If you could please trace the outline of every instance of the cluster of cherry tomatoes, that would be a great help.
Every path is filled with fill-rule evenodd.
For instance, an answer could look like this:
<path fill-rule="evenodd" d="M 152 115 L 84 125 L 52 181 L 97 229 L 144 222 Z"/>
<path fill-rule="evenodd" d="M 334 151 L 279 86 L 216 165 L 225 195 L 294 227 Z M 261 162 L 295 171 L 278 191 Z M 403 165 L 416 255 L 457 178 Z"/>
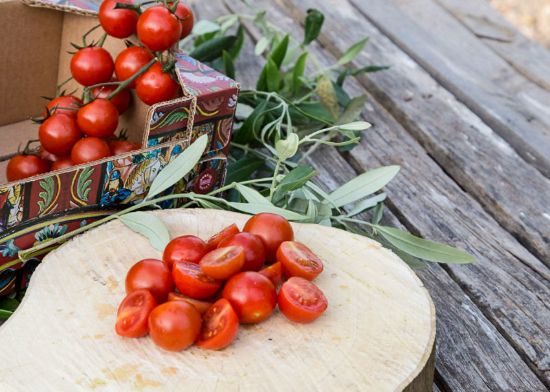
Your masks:
<path fill-rule="evenodd" d="M 44 118 L 39 128 L 40 153 L 24 152 L 15 156 L 7 163 L 7 181 L 14 181 L 44 173 L 94 161 L 140 148 L 139 144 L 116 139 L 115 135 L 119 122 L 119 116 L 128 109 L 131 103 L 133 88 L 140 100 L 149 105 L 175 98 L 180 92 L 180 86 L 175 77 L 173 68 L 175 62 L 171 49 L 183 38 L 190 34 L 194 21 L 191 9 L 181 2 L 169 3 L 159 2 L 142 11 L 139 5 L 133 4 L 133 0 L 103 0 L 98 15 L 101 26 L 107 35 L 120 39 L 125 39 L 136 34 L 139 42 L 136 46 L 127 40 L 127 47 L 114 59 L 98 42 L 82 47 L 73 45 L 77 50 L 71 58 L 70 67 L 72 78 L 85 88 L 82 97 L 62 94 L 47 103 Z"/>
<path fill-rule="evenodd" d="M 249 324 L 262 322 L 272 314 L 277 305 L 282 313 L 293 322 L 308 323 L 318 318 L 327 309 L 327 301 L 321 290 L 312 282 L 323 270 L 323 262 L 305 245 L 294 240 L 293 230 L 287 219 L 275 214 L 261 213 L 249 218 L 242 232 L 233 224 L 212 237 L 206 242 L 195 236 L 185 235 L 171 240 L 163 252 L 163 260 L 147 259 L 139 261 L 128 272 L 125 283 L 127 295 L 118 308 L 115 330 L 120 336 L 136 338 L 149 334 L 156 345 L 170 351 L 180 351 L 195 343 L 201 348 L 217 350 L 227 347 L 237 336 L 240 323 Z"/>

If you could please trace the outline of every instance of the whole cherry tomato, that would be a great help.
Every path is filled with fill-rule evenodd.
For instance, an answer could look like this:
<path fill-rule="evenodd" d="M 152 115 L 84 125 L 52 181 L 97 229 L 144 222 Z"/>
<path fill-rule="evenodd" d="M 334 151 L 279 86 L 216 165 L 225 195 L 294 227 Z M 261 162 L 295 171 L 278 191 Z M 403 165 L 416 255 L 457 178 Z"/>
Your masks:
<path fill-rule="evenodd" d="M 215 234 L 207 240 L 207 248 L 209 251 L 214 249 L 218 246 L 220 242 L 227 238 L 231 237 L 236 234 L 240 232 L 236 224 L 232 224 L 221 231 Z"/>
<path fill-rule="evenodd" d="M 109 141 L 109 147 L 113 156 L 114 156 L 118 155 L 137 150 L 141 148 L 140 144 L 136 143 L 134 143 L 124 140 L 112 140 L 114 141 Z"/>
<path fill-rule="evenodd" d="M 133 338 L 138 338 L 146 335 L 149 331 L 148 322 L 148 318 L 152 310 L 157 306 L 157 302 L 151 293 L 145 289 L 140 289 L 132 292 L 127 295 L 120 304 L 118 309 L 115 330 L 118 335 Z"/>
<path fill-rule="evenodd" d="M 292 277 L 282 285 L 278 295 L 278 304 L 281 311 L 289 320 L 301 323 L 308 323 L 313 321 L 319 317 L 326 309 L 328 305 L 326 298 L 320 289 L 316 285 L 305 279 L 298 277 Z"/>
<path fill-rule="evenodd" d="M 216 280 L 208 276 L 202 272 L 199 265 L 191 262 L 181 261 L 174 263 L 172 270 L 173 279 L 178 290 L 185 295 L 195 299 L 205 299 L 211 297 L 220 289 L 222 282 Z"/>
<path fill-rule="evenodd" d="M 123 81 L 128 79 L 131 77 L 153 59 L 153 55 L 145 48 L 138 46 L 132 46 L 120 52 L 115 61 L 115 73 L 118 80 Z M 135 88 L 135 80 L 128 86 L 131 88 Z"/>
<path fill-rule="evenodd" d="M 119 114 L 114 104 L 110 100 L 100 98 L 95 100 L 80 108 L 77 115 L 77 124 L 81 131 L 88 136 L 103 138 L 105 138 L 113 136 L 118 125 L 119 118 Z"/>
<path fill-rule="evenodd" d="M 121 91 L 110 100 L 111 102 L 116 108 L 119 114 L 123 113 L 129 108 L 131 101 L 131 93 L 126 89 Z M 94 100 L 99 98 L 106 99 L 118 87 L 114 85 L 104 85 L 106 86 L 96 87 L 92 89 L 91 93 Z"/>
<path fill-rule="evenodd" d="M 170 74 L 163 71 L 162 66 L 158 61 L 150 67 L 146 72 L 137 79 L 136 84 L 136 93 L 141 100 L 148 105 L 153 105 L 157 103 L 170 100 L 177 97 L 180 85 L 174 80 Z"/>
<path fill-rule="evenodd" d="M 223 240 L 219 243 L 218 247 L 241 246 L 245 252 L 245 263 L 242 269 L 244 271 L 259 271 L 265 262 L 265 249 L 262 240 L 254 234 L 242 232 Z"/>
<path fill-rule="evenodd" d="M 86 47 L 76 52 L 71 59 L 70 67 L 73 78 L 79 83 L 85 86 L 89 86 L 110 81 L 114 70 L 114 63 L 112 57 L 106 50 L 101 47 Z"/>
<path fill-rule="evenodd" d="M 75 122 L 74 118 L 68 116 L 63 114 L 54 114 L 46 119 L 39 127 L 39 139 L 41 144 L 44 149 L 53 154 L 60 155 L 68 155 L 76 142 L 81 139 L 82 135 Z"/>
<path fill-rule="evenodd" d="M 163 51 L 169 49 L 179 41 L 182 28 L 179 20 L 169 9 L 162 5 L 158 5 L 149 8 L 142 13 L 139 18 L 137 24 L 137 34 L 140 41 L 148 48 L 152 51 Z"/>
<path fill-rule="evenodd" d="M 163 260 L 170 269 L 174 263 L 180 261 L 184 261 L 194 263 L 199 263 L 201 259 L 207 252 L 206 245 L 204 241 L 196 236 L 188 235 L 180 236 L 173 239 L 168 243 L 163 253 Z"/>
<path fill-rule="evenodd" d="M 284 272 L 287 277 L 291 277 L 296 276 L 311 280 L 315 279 L 323 270 L 323 263 L 320 258 L 311 251 L 308 247 L 301 243 L 296 241 L 285 241 L 280 246 L 277 252 L 277 260 L 282 264 Z"/>
<path fill-rule="evenodd" d="M 272 282 L 275 287 L 276 288 L 280 286 L 283 282 L 283 278 L 282 265 L 279 261 L 275 263 L 266 267 L 259 271 L 259 273 L 267 277 Z"/>
<path fill-rule="evenodd" d="M 191 8 L 185 4 L 181 1 L 179 1 L 175 13 L 179 20 L 182 28 L 180 38 L 182 39 L 188 36 L 191 32 L 193 28 L 194 22 L 194 16 Z"/>
<path fill-rule="evenodd" d="M 20 154 L 14 156 L 9 160 L 6 171 L 7 171 L 7 181 L 15 181 L 41 174 L 50 171 L 50 163 L 35 155 L 26 155 Z"/>
<path fill-rule="evenodd" d="M 46 118 L 48 110 L 50 114 L 64 114 L 76 119 L 78 109 L 79 109 L 83 102 L 78 98 L 73 96 L 62 96 L 52 99 L 46 106 L 47 110 L 43 114 Z"/>
<path fill-rule="evenodd" d="M 60 157 L 56 155 L 51 153 L 46 150 L 41 146 L 40 147 L 38 153 L 38 154 L 42 159 L 50 162 L 54 162 L 61 158 Z"/>
<path fill-rule="evenodd" d="M 60 157 L 55 161 L 53 162 L 51 166 L 51 170 L 54 171 L 68 168 L 73 166 L 72 159 L 68 156 L 66 157 Z"/>
<path fill-rule="evenodd" d="M 277 296 L 275 288 L 271 281 L 266 277 L 256 272 L 247 271 L 249 272 L 242 272 L 229 279 L 224 288 L 222 293 L 222 297 L 228 300 L 239 317 L 241 323 L 258 323 L 268 318 L 273 311 L 277 303 Z"/>
<path fill-rule="evenodd" d="M 219 350 L 224 348 L 231 344 L 235 339 L 238 333 L 239 325 L 239 318 L 228 301 L 222 298 L 215 302 L 204 315 L 202 329 L 197 344 L 200 347 L 206 349 Z"/>
<path fill-rule="evenodd" d="M 94 137 L 87 137 L 83 138 L 76 143 L 71 151 L 71 160 L 75 166 L 76 165 L 90 162 L 102 159 L 111 155 L 111 153 L 108 144 L 102 139 Z"/>
<path fill-rule="evenodd" d="M 200 267 L 203 272 L 212 278 L 220 280 L 224 280 L 229 278 L 241 270 L 245 261 L 245 253 L 243 248 L 239 246 L 230 246 L 228 247 L 218 248 L 206 254 L 200 261 Z"/>
<path fill-rule="evenodd" d="M 244 232 L 248 232 L 256 235 L 260 237 L 265 245 L 267 262 L 276 262 L 276 253 L 279 246 L 283 241 L 292 241 L 294 238 L 293 230 L 289 222 L 283 217 L 279 215 L 270 213 L 260 213 L 250 218 L 246 223 L 243 229 Z"/>
<path fill-rule="evenodd" d="M 128 9 L 114 9 L 117 3 L 133 4 L 133 1 L 129 0 L 103 0 L 103 1 L 99 9 L 98 17 L 102 27 L 108 35 L 118 38 L 126 38 L 135 33 L 138 16 L 136 11 Z"/>
<path fill-rule="evenodd" d="M 195 342 L 200 332 L 202 321 L 199 312 L 190 304 L 184 301 L 170 301 L 156 307 L 150 314 L 148 322 L 150 335 L 155 344 L 164 349 L 170 351 L 179 351 L 185 349 Z"/>
<path fill-rule="evenodd" d="M 211 307 L 212 303 L 210 302 L 198 300 L 185 296 L 182 294 L 172 292 L 168 294 L 168 301 L 185 301 L 190 304 L 194 306 L 201 315 L 203 314 Z"/>
<path fill-rule="evenodd" d="M 125 284 L 127 294 L 138 289 L 148 289 L 158 302 L 161 303 L 165 301 L 168 295 L 174 288 L 171 271 L 167 267 L 161 260 L 151 259 L 145 259 L 138 262 L 131 267 L 127 274 Z"/>

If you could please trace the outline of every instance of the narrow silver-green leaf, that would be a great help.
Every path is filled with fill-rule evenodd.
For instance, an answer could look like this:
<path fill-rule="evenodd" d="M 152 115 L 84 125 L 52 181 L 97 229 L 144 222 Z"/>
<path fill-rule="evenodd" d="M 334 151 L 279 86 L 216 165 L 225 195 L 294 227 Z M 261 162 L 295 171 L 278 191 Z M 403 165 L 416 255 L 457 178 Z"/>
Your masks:
<path fill-rule="evenodd" d="M 297 213 L 292 211 L 277 207 L 270 204 L 250 203 L 246 203 L 228 202 L 227 204 L 233 208 L 239 211 L 245 212 L 251 214 L 255 214 L 259 213 L 264 212 L 274 213 L 282 216 L 289 220 L 294 221 L 300 221 L 307 220 L 308 217 Z"/>
<path fill-rule="evenodd" d="M 192 29 L 193 34 L 197 35 L 201 35 L 218 31 L 220 30 L 220 25 L 214 22 L 207 20 L 201 20 L 193 26 L 193 31 Z"/>
<path fill-rule="evenodd" d="M 162 252 L 170 240 L 170 236 L 167 228 L 161 220 L 153 214 L 139 211 L 122 215 L 119 219 L 128 227 L 132 230 L 146 237 L 154 248 Z"/>
<path fill-rule="evenodd" d="M 305 71 L 308 54 L 308 52 L 303 52 L 298 59 L 295 64 L 292 73 L 292 89 L 294 94 L 298 94 L 303 84 L 302 79 Z"/>
<path fill-rule="evenodd" d="M 365 38 L 357 42 L 347 49 L 347 50 L 338 61 L 338 65 L 343 65 L 348 63 L 354 60 L 360 53 L 363 49 L 365 45 L 369 38 Z"/>
<path fill-rule="evenodd" d="M 270 43 L 270 39 L 268 37 L 264 36 L 260 38 L 255 47 L 255 51 L 254 51 L 256 56 L 260 56 L 267 48 Z"/>
<path fill-rule="evenodd" d="M 342 130 L 351 131 L 363 131 L 370 128 L 371 124 L 367 122 L 363 121 L 356 121 L 351 123 L 343 124 L 339 125 L 338 128 Z"/>
<path fill-rule="evenodd" d="M 270 204 L 268 200 L 256 190 L 254 189 L 241 184 L 236 184 L 236 188 L 246 201 L 250 203 L 261 204 Z"/>
<path fill-rule="evenodd" d="M 358 119 L 362 112 L 366 103 L 367 99 L 366 95 L 362 95 L 354 98 L 348 103 L 344 111 L 340 116 L 337 121 L 337 125 L 350 123 Z"/>
<path fill-rule="evenodd" d="M 348 214 L 348 216 L 354 216 L 366 210 L 375 206 L 386 199 L 386 195 L 385 193 L 381 193 L 381 194 L 365 199 L 358 203 Z"/>

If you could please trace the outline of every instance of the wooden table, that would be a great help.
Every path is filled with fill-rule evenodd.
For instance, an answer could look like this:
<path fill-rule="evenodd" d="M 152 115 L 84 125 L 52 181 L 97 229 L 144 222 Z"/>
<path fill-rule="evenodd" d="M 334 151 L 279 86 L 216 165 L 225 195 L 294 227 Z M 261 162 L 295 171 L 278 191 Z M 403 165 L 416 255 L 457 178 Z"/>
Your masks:
<path fill-rule="evenodd" d="M 438 328 L 435 391 L 546 391 L 550 386 L 550 177 L 550 52 L 523 37 L 483 0 L 254 0 L 255 7 L 267 9 L 270 20 L 300 39 L 302 35 L 300 24 L 308 8 L 314 7 L 323 11 L 327 17 L 321 43 L 313 49 L 321 60 L 332 62 L 353 43 L 366 36 L 371 37 L 366 51 L 356 59 L 355 65 L 380 64 L 392 65 L 389 70 L 350 80 L 345 85 L 351 93 L 369 95 L 363 117 L 375 126 L 351 153 L 343 154 L 332 148 L 319 149 L 309 162 L 318 170 L 323 186 L 333 188 L 365 170 L 387 164 L 401 164 L 402 172 L 387 188 L 388 196 L 387 223 L 406 228 L 416 234 L 465 248 L 476 256 L 477 263 L 466 266 L 430 265 L 418 272 L 436 303 Z M 246 11 L 238 0 L 195 1 L 198 18 L 211 18 L 230 12 Z M 246 87 L 252 86 L 262 62 L 253 53 L 250 43 L 238 66 L 238 79 Z M 253 41 L 258 38 L 257 31 L 248 29 Z"/>

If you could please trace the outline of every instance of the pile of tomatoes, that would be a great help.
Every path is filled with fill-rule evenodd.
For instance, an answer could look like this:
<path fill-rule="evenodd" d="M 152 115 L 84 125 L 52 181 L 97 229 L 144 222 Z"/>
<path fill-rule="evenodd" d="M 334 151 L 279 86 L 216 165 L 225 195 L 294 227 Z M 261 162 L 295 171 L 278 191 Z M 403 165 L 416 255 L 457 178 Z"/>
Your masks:
<path fill-rule="evenodd" d="M 139 261 L 128 271 L 125 283 L 127 295 L 119 306 L 115 329 L 118 335 L 133 338 L 143 337 L 148 334 L 159 347 L 171 351 L 180 351 L 195 343 L 201 348 L 217 350 L 227 347 L 237 336 L 240 323 L 247 324 L 259 323 L 270 317 L 277 305 L 284 316 L 296 323 L 310 323 L 323 314 L 327 307 L 327 301 L 321 290 L 312 282 L 323 270 L 323 262 L 305 245 L 294 240 L 293 229 L 286 219 L 276 214 L 260 213 L 250 218 L 246 223 L 242 233 L 234 223 L 206 241 L 190 234 L 170 240 L 163 253 L 163 260 L 147 259 Z"/>
<path fill-rule="evenodd" d="M 158 2 L 143 11 L 130 0 L 104 0 L 100 7 L 98 17 L 105 34 L 118 39 L 126 39 L 127 47 L 114 60 L 109 52 L 102 47 L 102 41 L 86 45 L 86 34 L 83 38 L 84 47 L 73 44 L 77 51 L 71 56 L 70 67 L 72 78 L 84 87 L 82 97 L 62 93 L 48 102 L 39 129 L 40 149 L 32 153 L 26 150 L 10 159 L 7 168 L 7 181 L 14 181 L 44 173 L 94 161 L 138 149 L 141 145 L 116 138 L 115 133 L 119 123 L 119 116 L 131 106 L 133 88 L 140 101 L 150 105 L 175 98 L 182 92 L 174 72 L 175 61 L 172 49 L 180 40 L 190 34 L 194 21 L 191 9 L 179 1 L 174 3 Z M 134 44 L 128 38 L 136 34 L 138 42 Z"/>

